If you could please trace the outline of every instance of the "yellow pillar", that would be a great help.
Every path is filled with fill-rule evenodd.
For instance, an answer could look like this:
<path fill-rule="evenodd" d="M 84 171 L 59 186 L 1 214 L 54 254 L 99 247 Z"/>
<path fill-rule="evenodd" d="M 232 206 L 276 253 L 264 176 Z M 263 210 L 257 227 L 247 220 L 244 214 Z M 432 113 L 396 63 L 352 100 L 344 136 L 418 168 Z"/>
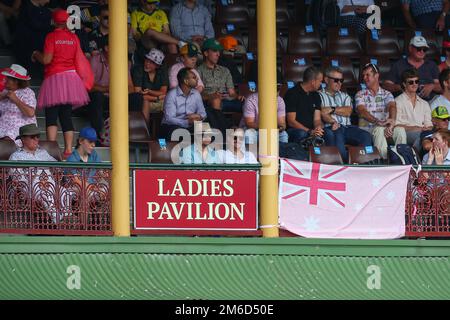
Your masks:
<path fill-rule="evenodd" d="M 278 224 L 278 170 L 274 170 L 278 165 L 278 134 L 272 135 L 271 131 L 277 128 L 277 99 L 276 76 L 276 0 L 257 0 L 257 7 L 258 53 L 258 72 L 259 116 L 260 138 L 266 135 L 267 139 L 260 139 L 260 161 L 263 167 L 260 183 L 260 206 L 261 222 L 264 237 L 279 237 Z M 267 134 L 261 136 L 261 130 L 266 130 Z"/>
<path fill-rule="evenodd" d="M 129 139 L 128 130 L 128 70 L 127 47 L 128 42 L 127 29 L 127 0 L 115 0 L 109 2 L 109 15 L 110 19 L 109 42 L 110 88 L 111 153 L 112 165 L 112 175 L 111 195 L 112 207 L 112 227 L 115 236 L 130 236 L 130 215 L 129 192 L 129 150 L 128 143 Z"/>

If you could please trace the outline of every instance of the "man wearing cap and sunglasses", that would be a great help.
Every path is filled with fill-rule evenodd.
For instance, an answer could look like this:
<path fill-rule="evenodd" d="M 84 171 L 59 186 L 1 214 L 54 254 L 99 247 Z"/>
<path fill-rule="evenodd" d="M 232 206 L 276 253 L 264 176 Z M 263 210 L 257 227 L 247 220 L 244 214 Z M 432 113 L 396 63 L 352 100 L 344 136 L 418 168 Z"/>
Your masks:
<path fill-rule="evenodd" d="M 404 128 L 397 127 L 395 122 L 397 113 L 395 100 L 392 93 L 380 87 L 379 78 L 379 71 L 376 65 L 369 63 L 363 67 L 362 74 L 366 88 L 358 92 L 355 97 L 355 102 L 359 118 L 359 127 L 372 135 L 374 145 L 379 151 L 382 158 L 387 160 L 388 152 L 388 139 L 392 139 L 395 145 L 406 143 L 406 133 Z"/>
<path fill-rule="evenodd" d="M 399 60 L 393 64 L 383 84 L 383 88 L 395 94 L 399 94 L 402 90 L 401 86 L 402 80 L 401 78 L 403 71 L 414 68 L 418 70 L 420 84 L 418 93 L 420 97 L 428 101 L 435 96 L 433 92 L 438 93 L 442 92 L 438 81 L 439 75 L 439 70 L 435 62 L 426 58 L 426 53 L 429 48 L 429 46 L 425 38 L 421 36 L 415 36 L 410 41 L 408 49 L 410 54 L 405 58 Z"/>
<path fill-rule="evenodd" d="M 321 113 L 322 119 L 325 124 L 324 130 L 325 132 L 324 138 L 327 145 L 333 146 L 337 146 L 344 161 L 348 162 L 348 153 L 344 144 L 368 146 L 372 146 L 372 139 L 370 133 L 361 129 L 356 126 L 351 125 L 350 117 L 353 111 L 352 100 L 350 96 L 346 93 L 341 91 L 342 85 L 344 81 L 343 72 L 339 67 L 329 67 L 325 72 L 324 80 L 327 86 L 319 92 L 322 103 Z"/>

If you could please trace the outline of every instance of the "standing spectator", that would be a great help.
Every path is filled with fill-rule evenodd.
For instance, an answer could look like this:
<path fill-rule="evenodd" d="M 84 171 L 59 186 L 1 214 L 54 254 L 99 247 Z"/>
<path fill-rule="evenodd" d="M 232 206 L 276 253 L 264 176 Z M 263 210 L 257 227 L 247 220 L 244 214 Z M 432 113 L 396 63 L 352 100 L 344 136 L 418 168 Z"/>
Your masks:
<path fill-rule="evenodd" d="M 440 74 L 444 69 L 446 69 L 450 68 L 450 41 L 448 41 L 444 40 L 442 46 L 443 51 L 445 51 L 445 54 L 446 60 L 442 62 L 438 66 Z"/>
<path fill-rule="evenodd" d="M 411 69 L 403 72 L 402 77 L 402 87 L 404 88 L 404 92 L 395 99 L 397 109 L 396 126 L 405 128 L 407 139 L 407 144 L 415 146 L 417 150 L 420 149 L 420 136 L 421 132 L 430 130 L 432 128 L 430 104 L 424 100 L 420 98 L 417 94 L 419 83 L 419 77 L 416 69 Z"/>
<path fill-rule="evenodd" d="M 175 38 L 170 35 L 169 22 L 167 17 L 164 11 L 156 8 L 160 0 L 141 0 L 141 9 L 132 12 L 131 17 L 131 29 L 136 41 L 140 41 L 147 51 L 152 48 L 156 48 L 159 44 L 166 44 L 170 53 L 175 54 L 177 53 L 177 46 L 182 47 L 185 43 Z"/>
<path fill-rule="evenodd" d="M 0 3 L 0 43 L 3 42 L 6 46 L 10 46 L 12 42 L 11 33 L 10 26 L 9 28 L 10 22 L 18 17 L 22 0 L 1 0 Z"/>
<path fill-rule="evenodd" d="M 10 68 L 1 73 L 6 76 L 6 89 L 2 92 L 0 92 L 0 139 L 7 138 L 14 141 L 19 134 L 19 128 L 27 124 L 36 123 L 35 111 L 36 105 L 36 98 L 33 90 L 29 89 L 29 81 L 31 78 L 28 74 L 26 69 L 19 65 L 13 64 Z"/>
<path fill-rule="evenodd" d="M 240 127 L 244 129 L 255 129 L 253 130 L 248 130 L 246 134 L 249 138 L 249 143 L 251 144 L 256 143 L 258 137 L 259 121 L 259 109 L 258 92 L 253 93 L 246 98 L 243 108 L 243 115 L 240 123 Z M 279 142 L 286 143 L 288 142 L 288 135 L 286 131 L 286 106 L 284 101 L 278 94 L 277 99 L 277 123 L 279 131 Z"/>
<path fill-rule="evenodd" d="M 395 126 L 395 122 L 397 114 L 396 105 L 393 95 L 388 91 L 381 88 L 379 82 L 379 71 L 376 65 L 369 63 L 363 67 L 362 74 L 366 88 L 358 92 L 355 97 L 356 107 L 360 117 L 359 122 L 359 127 L 367 131 L 372 134 L 374 145 L 379 151 L 382 158 L 387 159 L 388 139 L 392 138 L 395 144 L 406 144 L 406 133 L 404 128 Z"/>
<path fill-rule="evenodd" d="M 340 21 L 341 26 L 349 28 L 355 28 L 359 35 L 363 35 L 367 29 L 366 21 L 369 16 L 367 13 L 367 7 L 374 4 L 374 0 L 338 0 L 337 3 L 341 11 L 341 23 Z"/>
<path fill-rule="evenodd" d="M 450 4 L 448 0 L 402 0 L 402 9 L 406 22 L 410 28 L 428 28 L 440 31 L 444 30 L 449 25 L 447 15 L 450 8 Z"/>
<path fill-rule="evenodd" d="M 47 138 L 51 141 L 56 141 L 57 135 L 57 118 L 59 118 L 64 136 L 65 147 L 63 156 L 65 160 L 72 152 L 73 136 L 72 109 L 86 105 L 89 101 L 89 97 L 82 81 L 75 70 L 75 61 L 77 52 L 81 52 L 80 44 L 78 37 L 67 29 L 66 23 L 68 18 L 68 13 L 64 10 L 59 9 L 54 11 L 52 15 L 55 25 L 55 30 L 46 36 L 45 42 L 44 53 L 37 51 L 33 52 L 32 58 L 40 62 L 45 66 L 44 81 L 40 89 L 38 100 L 38 108 L 45 108 L 45 112 L 47 131 Z"/>
<path fill-rule="evenodd" d="M 196 45 L 192 44 L 193 43 L 189 43 L 185 45 L 180 49 L 180 62 L 173 65 L 170 69 L 169 75 L 170 89 L 176 88 L 178 85 L 178 81 L 177 77 L 178 73 L 181 69 L 186 67 L 191 69 L 197 76 L 198 84 L 196 88 L 201 94 L 204 88 L 204 85 L 198 72 L 195 68 L 196 67 L 199 51 Z"/>
<path fill-rule="evenodd" d="M 323 90 L 319 92 L 321 99 L 321 111 L 322 119 L 325 124 L 325 133 L 324 137 L 327 145 L 337 146 L 344 161 L 348 162 L 348 153 L 345 147 L 346 144 L 368 146 L 372 145 L 372 139 L 369 133 L 355 126 L 351 125 L 350 117 L 353 111 L 352 101 L 349 95 L 341 90 L 342 85 L 344 81 L 343 72 L 339 67 L 329 67 L 325 73 L 325 78 L 326 86 Z"/>
<path fill-rule="evenodd" d="M 18 63 L 24 67 L 34 76 L 42 77 L 43 71 L 43 66 L 33 62 L 30 58 L 35 49 L 40 51 L 43 49 L 46 35 L 51 31 L 51 22 L 52 14 L 47 5 L 50 0 L 26 0 L 23 1 L 18 20 L 16 31 L 13 42 L 13 51 Z"/>
<path fill-rule="evenodd" d="M 315 67 L 309 67 L 304 71 L 303 82 L 288 90 L 284 98 L 286 105 L 288 133 L 290 142 L 301 143 L 302 140 L 310 136 L 323 137 L 324 132 L 321 120 L 321 99 L 317 91 L 320 89 L 323 78 L 323 73 Z"/>
<path fill-rule="evenodd" d="M 164 102 L 169 84 L 167 69 L 162 67 L 165 56 L 159 49 L 151 49 L 149 53 L 145 57 L 144 66 L 136 65 L 132 70 L 132 77 L 135 88 L 135 92 L 143 94 L 143 100 L 142 111 L 147 124 L 150 120 L 150 113 L 155 112 L 162 112 Z"/>
<path fill-rule="evenodd" d="M 164 115 L 161 123 L 160 134 L 161 137 L 167 139 L 171 139 L 172 132 L 179 128 L 187 129 L 193 131 L 194 121 L 201 121 L 206 118 L 206 114 L 200 93 L 195 89 L 197 86 L 197 78 L 194 72 L 192 72 L 190 68 L 183 68 L 177 74 L 179 86 L 169 91 L 164 103 Z"/>
<path fill-rule="evenodd" d="M 432 134 L 441 129 L 448 129 L 449 125 L 450 115 L 446 107 L 442 106 L 438 106 L 433 110 L 431 115 L 432 119 L 433 128 L 429 131 L 423 131 L 420 136 L 421 142 L 420 147 L 421 147 L 420 151 L 424 151 L 427 152 L 431 149 L 432 145 Z"/>
<path fill-rule="evenodd" d="M 449 150 L 450 144 L 450 131 L 446 129 L 441 129 L 433 134 L 432 141 L 432 147 L 429 153 L 426 154 L 423 159 L 422 164 L 431 165 L 450 165 L 450 154 Z"/>
<path fill-rule="evenodd" d="M 198 3 L 198 0 L 184 0 L 172 7 L 170 14 L 171 31 L 175 37 L 186 42 L 194 42 L 201 46 L 205 39 L 211 38 L 215 38 L 214 30 L 212 24 L 212 18 L 210 13 L 206 7 Z"/>
<path fill-rule="evenodd" d="M 402 73 L 406 70 L 414 68 L 418 70 L 420 83 L 418 95 L 425 100 L 430 100 L 433 96 L 433 91 L 437 93 L 441 93 L 441 88 L 439 84 L 439 70 L 435 62 L 431 60 L 425 59 L 426 51 L 430 48 L 425 38 L 421 36 L 416 36 L 411 39 L 408 47 L 409 53 L 408 57 L 399 60 L 393 64 L 389 73 L 383 83 L 383 88 L 393 93 L 399 93 L 401 89 L 402 78 L 401 80 Z"/>
<path fill-rule="evenodd" d="M 430 103 L 431 109 L 433 110 L 437 108 L 439 106 L 443 106 L 448 110 L 450 110 L 450 69 L 444 69 L 439 76 L 439 81 L 443 91 L 444 92 L 440 95 L 435 97 Z M 450 129 L 450 123 L 448 128 Z"/>

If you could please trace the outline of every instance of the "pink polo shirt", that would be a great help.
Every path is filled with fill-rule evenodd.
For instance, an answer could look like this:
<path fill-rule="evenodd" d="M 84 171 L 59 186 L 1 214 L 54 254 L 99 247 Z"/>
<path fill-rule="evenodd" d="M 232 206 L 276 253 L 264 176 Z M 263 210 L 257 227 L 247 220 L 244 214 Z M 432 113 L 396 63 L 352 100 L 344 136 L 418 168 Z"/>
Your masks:
<path fill-rule="evenodd" d="M 178 72 L 186 66 L 181 62 L 178 63 L 174 64 L 170 69 L 169 75 L 170 89 L 172 89 L 178 86 L 178 82 L 177 77 Z M 199 90 L 200 87 L 204 87 L 203 81 L 202 80 L 197 70 L 196 69 L 192 69 L 192 70 L 195 74 L 197 76 L 198 82 L 196 89 Z"/>

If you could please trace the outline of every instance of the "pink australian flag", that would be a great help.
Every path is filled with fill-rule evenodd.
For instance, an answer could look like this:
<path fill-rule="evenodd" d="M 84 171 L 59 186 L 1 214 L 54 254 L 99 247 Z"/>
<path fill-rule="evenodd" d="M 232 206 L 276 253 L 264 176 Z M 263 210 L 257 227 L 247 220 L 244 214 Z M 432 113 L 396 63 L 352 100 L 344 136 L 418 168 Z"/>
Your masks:
<path fill-rule="evenodd" d="M 312 238 L 382 239 L 393 239 L 403 237 L 405 233 L 405 203 L 409 173 L 412 166 L 364 167 L 348 167 L 282 159 L 281 161 L 279 221 L 282 228 L 300 236 Z"/>

